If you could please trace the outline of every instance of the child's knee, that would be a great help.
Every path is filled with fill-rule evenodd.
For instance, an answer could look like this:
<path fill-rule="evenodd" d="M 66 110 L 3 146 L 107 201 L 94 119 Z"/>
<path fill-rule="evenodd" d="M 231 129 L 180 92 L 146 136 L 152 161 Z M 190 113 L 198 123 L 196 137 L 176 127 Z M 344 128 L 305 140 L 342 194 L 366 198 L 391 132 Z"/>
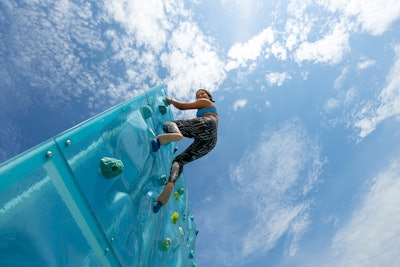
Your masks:
<path fill-rule="evenodd" d="M 163 128 L 164 132 L 169 133 L 181 133 L 178 127 L 175 122 L 170 121 L 168 121 L 163 124 Z"/>

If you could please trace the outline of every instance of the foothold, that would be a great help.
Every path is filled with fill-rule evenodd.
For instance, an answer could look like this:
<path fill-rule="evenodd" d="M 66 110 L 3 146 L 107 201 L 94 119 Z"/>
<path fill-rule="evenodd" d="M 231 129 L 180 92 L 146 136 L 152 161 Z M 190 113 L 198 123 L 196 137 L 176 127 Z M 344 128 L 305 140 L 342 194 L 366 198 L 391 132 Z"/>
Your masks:
<path fill-rule="evenodd" d="M 113 237 L 111 237 L 111 242 L 114 242 L 115 240 L 115 238 Z"/>
<path fill-rule="evenodd" d="M 152 110 L 150 106 L 149 105 L 145 105 L 147 106 L 144 106 L 141 108 L 142 116 L 145 120 L 146 119 L 150 118 L 152 114 Z"/>
<path fill-rule="evenodd" d="M 165 239 L 161 241 L 161 249 L 165 251 L 169 249 L 171 245 L 171 239 L 169 238 L 165 238 Z"/>
<path fill-rule="evenodd" d="M 148 191 L 145 195 L 145 198 L 150 200 L 152 198 L 153 194 L 153 192 L 152 191 Z"/>
<path fill-rule="evenodd" d="M 189 258 L 193 259 L 194 257 L 194 250 L 190 250 L 189 254 Z"/>
<path fill-rule="evenodd" d="M 72 144 L 71 139 L 70 141 L 69 139 L 65 141 L 65 143 L 68 147 L 69 146 Z"/>
<path fill-rule="evenodd" d="M 105 251 L 105 253 L 108 253 L 109 252 L 109 248 L 106 248 Z"/>
<path fill-rule="evenodd" d="M 175 200 L 178 200 L 180 195 L 179 194 L 178 192 L 175 192 L 174 195 Z"/>
<path fill-rule="evenodd" d="M 166 175 L 163 175 L 159 177 L 158 176 L 157 181 L 160 186 L 164 186 L 165 185 L 167 180 Z"/>
<path fill-rule="evenodd" d="M 104 177 L 107 178 L 111 178 L 115 177 L 119 175 L 123 172 L 124 168 L 122 161 L 114 158 L 103 157 L 101 160 L 100 167 L 101 172 Z"/>
<path fill-rule="evenodd" d="M 184 231 L 182 227 L 180 227 L 178 228 L 181 236 L 184 236 Z"/>
<path fill-rule="evenodd" d="M 166 114 L 167 110 L 168 109 L 164 106 L 160 105 L 161 106 L 158 106 L 159 111 L 162 115 Z"/>
<path fill-rule="evenodd" d="M 182 186 L 180 189 L 179 187 L 178 193 L 181 195 L 183 195 L 185 192 L 184 188 Z"/>
<path fill-rule="evenodd" d="M 194 221 L 194 215 L 191 215 L 190 217 L 191 221 Z"/>
<path fill-rule="evenodd" d="M 172 222 L 175 224 L 177 223 L 179 216 L 180 215 L 176 212 L 175 211 L 171 217 L 170 217 Z"/>
<path fill-rule="evenodd" d="M 46 157 L 50 158 L 50 157 L 54 156 L 53 155 L 52 151 L 47 151 L 46 153 Z"/>
<path fill-rule="evenodd" d="M 196 263 L 194 261 L 192 264 L 192 267 L 196 267 Z"/>

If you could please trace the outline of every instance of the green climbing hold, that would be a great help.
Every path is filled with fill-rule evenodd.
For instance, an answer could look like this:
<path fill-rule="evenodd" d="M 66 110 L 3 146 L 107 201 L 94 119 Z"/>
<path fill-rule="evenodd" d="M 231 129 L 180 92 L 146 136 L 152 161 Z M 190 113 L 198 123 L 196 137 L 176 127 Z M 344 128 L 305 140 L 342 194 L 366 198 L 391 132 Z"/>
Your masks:
<path fill-rule="evenodd" d="M 180 189 L 179 187 L 178 193 L 181 195 L 183 195 L 185 191 L 183 187 L 181 187 Z"/>
<path fill-rule="evenodd" d="M 178 200 L 180 195 L 179 194 L 178 192 L 175 192 L 174 195 L 175 200 Z"/>
<path fill-rule="evenodd" d="M 177 223 L 179 216 L 180 215 L 176 212 L 175 211 L 171 217 L 170 217 L 172 222 L 175 224 Z"/>
<path fill-rule="evenodd" d="M 105 157 L 104 156 L 101 160 L 100 165 L 100 170 L 102 174 L 105 178 L 111 178 L 115 177 L 119 175 L 123 172 L 124 168 L 124 166 L 121 160 L 113 158 Z"/>
<path fill-rule="evenodd" d="M 165 239 L 161 241 L 161 249 L 165 251 L 169 249 L 171 245 L 171 239 L 169 238 L 165 238 Z"/>
<path fill-rule="evenodd" d="M 145 120 L 146 119 L 150 118 L 152 114 L 152 110 L 150 106 L 148 105 L 146 105 L 141 108 L 142 116 Z"/>
<path fill-rule="evenodd" d="M 177 228 L 179 229 L 179 232 L 181 236 L 184 236 L 184 231 L 182 227 Z"/>

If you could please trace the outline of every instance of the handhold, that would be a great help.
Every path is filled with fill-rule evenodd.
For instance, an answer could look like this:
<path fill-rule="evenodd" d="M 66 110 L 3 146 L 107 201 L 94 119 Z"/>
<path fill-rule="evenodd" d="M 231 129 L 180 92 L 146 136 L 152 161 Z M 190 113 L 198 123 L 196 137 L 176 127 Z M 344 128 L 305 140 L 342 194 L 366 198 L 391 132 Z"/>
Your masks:
<path fill-rule="evenodd" d="M 123 172 L 124 168 L 124 166 L 121 160 L 113 158 L 105 157 L 104 156 L 101 160 L 100 166 L 100 170 L 102 174 L 105 178 L 111 178 L 115 177 L 119 175 Z"/>
<path fill-rule="evenodd" d="M 185 191 L 183 187 L 179 188 L 178 193 L 180 194 L 178 195 L 183 195 Z"/>
<path fill-rule="evenodd" d="M 179 194 L 178 192 L 175 192 L 174 195 L 175 200 L 178 200 L 180 195 Z"/>
<path fill-rule="evenodd" d="M 146 105 L 141 108 L 142 116 L 145 120 L 146 119 L 150 118 L 152 114 L 152 110 L 150 106 L 148 105 Z"/>
<path fill-rule="evenodd" d="M 175 211 L 171 217 L 170 217 L 172 222 L 175 224 L 176 224 L 177 220 L 178 222 L 179 214 L 176 212 Z"/>
<path fill-rule="evenodd" d="M 166 114 L 167 110 L 167 108 L 165 106 L 161 105 L 159 106 L 158 107 L 159 111 L 162 115 Z"/>
<path fill-rule="evenodd" d="M 163 101 L 165 105 L 165 106 L 169 106 L 171 104 L 166 100 L 168 99 L 164 98 Z"/>
<path fill-rule="evenodd" d="M 165 251 L 169 249 L 171 245 L 171 239 L 169 238 L 165 238 L 165 239 L 161 241 L 161 249 Z"/>

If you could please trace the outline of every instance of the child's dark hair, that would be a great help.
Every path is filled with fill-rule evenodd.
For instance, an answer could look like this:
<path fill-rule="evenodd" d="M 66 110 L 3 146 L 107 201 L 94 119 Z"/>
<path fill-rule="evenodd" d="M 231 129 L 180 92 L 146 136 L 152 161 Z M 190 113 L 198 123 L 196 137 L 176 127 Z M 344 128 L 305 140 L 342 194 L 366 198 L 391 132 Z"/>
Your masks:
<path fill-rule="evenodd" d="M 200 91 L 204 91 L 209 97 L 211 102 L 215 102 L 215 101 L 212 96 L 210 92 L 207 90 L 203 88 L 202 89 L 198 89 L 197 92 Z"/>

